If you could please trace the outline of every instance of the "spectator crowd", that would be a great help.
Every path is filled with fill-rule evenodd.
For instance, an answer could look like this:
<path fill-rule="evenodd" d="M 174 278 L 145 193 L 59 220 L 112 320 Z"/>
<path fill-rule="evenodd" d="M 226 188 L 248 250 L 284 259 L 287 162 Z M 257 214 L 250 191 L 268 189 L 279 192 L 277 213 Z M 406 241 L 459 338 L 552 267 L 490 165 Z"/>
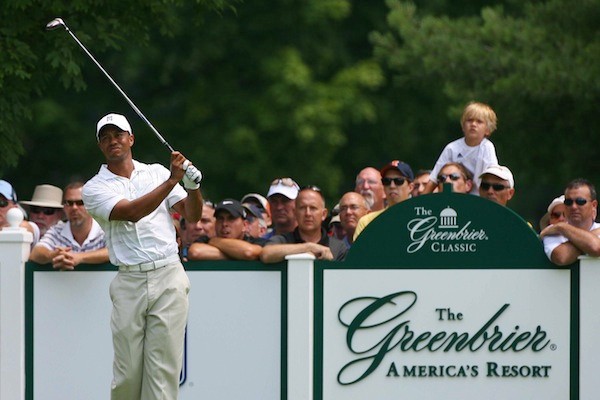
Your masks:
<path fill-rule="evenodd" d="M 368 166 L 357 172 L 353 191 L 343 193 L 330 212 L 320 187 L 312 185 L 301 186 L 291 177 L 279 177 L 270 182 L 264 196 L 258 192 L 245 194 L 241 199 L 226 198 L 214 203 L 204 198 L 200 220 L 190 223 L 172 208 L 172 217 L 182 260 L 260 260 L 266 263 L 275 263 L 292 254 L 309 253 L 322 260 L 341 260 L 368 224 L 391 207 L 410 198 L 441 191 L 451 186 L 453 192 L 475 195 L 506 206 L 515 194 L 515 180 L 509 168 L 500 164 L 490 137 L 497 127 L 497 116 L 487 104 L 471 102 L 465 108 L 460 121 L 464 136 L 446 145 L 432 169 L 413 170 L 405 161 L 393 160 L 382 166 Z M 30 260 L 42 264 L 52 264 L 54 269 L 73 270 L 80 264 L 96 264 L 110 262 L 103 229 L 88 212 L 82 196 L 83 182 L 72 182 L 62 189 L 46 183 L 35 186 L 31 200 L 19 201 L 11 183 L 0 179 L 0 228 L 8 226 L 6 215 L 10 208 L 20 208 L 26 217 L 21 226 L 34 234 Z M 600 256 L 600 224 L 596 223 L 597 199 L 594 184 L 584 179 L 575 179 L 567 185 L 565 192 L 551 201 L 539 224 L 539 235 L 548 258 L 557 265 L 571 264 L 582 254 Z"/>

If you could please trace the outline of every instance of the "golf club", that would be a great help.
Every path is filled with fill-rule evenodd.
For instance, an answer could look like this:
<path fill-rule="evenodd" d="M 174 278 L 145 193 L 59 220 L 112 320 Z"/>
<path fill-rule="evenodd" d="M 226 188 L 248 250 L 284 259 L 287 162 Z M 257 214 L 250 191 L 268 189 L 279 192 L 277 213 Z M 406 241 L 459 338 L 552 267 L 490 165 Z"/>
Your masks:
<path fill-rule="evenodd" d="M 77 43 L 108 79 L 125 99 L 137 114 L 147 125 L 153 132 L 162 144 L 166 146 L 171 152 L 175 151 L 173 148 L 164 138 L 152 124 L 144 115 L 141 111 L 107 72 L 83 44 L 69 28 L 61 18 L 55 18 L 46 25 L 46 30 L 54 30 L 60 27 L 64 27 L 69 34 Z M 186 168 L 184 164 L 188 177 L 193 179 L 196 183 L 200 183 L 202 176 L 198 170 L 199 176 L 196 173 L 197 169 L 193 165 Z"/>

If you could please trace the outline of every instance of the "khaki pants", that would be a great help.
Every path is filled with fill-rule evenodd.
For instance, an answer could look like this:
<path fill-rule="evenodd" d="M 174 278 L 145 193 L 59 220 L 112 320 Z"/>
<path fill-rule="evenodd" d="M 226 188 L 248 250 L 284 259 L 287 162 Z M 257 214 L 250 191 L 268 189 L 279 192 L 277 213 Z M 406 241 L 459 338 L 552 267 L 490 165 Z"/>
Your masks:
<path fill-rule="evenodd" d="M 179 386 L 179 376 L 182 364 L 184 334 L 188 311 L 189 280 L 180 261 L 161 268 L 145 272 L 119 272 L 110 285 L 110 294 L 113 304 L 111 323 L 114 351 L 113 378 L 111 393 L 111 400 L 173 400 L 177 399 Z"/>

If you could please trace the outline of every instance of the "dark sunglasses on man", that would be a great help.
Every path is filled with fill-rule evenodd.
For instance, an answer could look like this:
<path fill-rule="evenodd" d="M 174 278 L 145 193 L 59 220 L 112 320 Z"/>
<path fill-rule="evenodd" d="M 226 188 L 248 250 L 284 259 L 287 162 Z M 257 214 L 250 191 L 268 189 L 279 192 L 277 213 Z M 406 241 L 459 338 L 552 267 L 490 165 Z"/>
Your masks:
<path fill-rule="evenodd" d="M 447 174 L 442 174 L 438 175 L 437 180 L 438 178 L 438 182 L 446 182 L 447 178 L 450 178 L 451 181 L 456 181 L 462 178 L 463 177 L 460 173 L 454 172 L 453 173 Z"/>
<path fill-rule="evenodd" d="M 391 178 L 385 177 L 381 179 L 381 181 L 384 186 L 389 186 L 393 181 L 396 186 L 401 186 L 405 183 L 406 179 L 404 178 Z"/>
<path fill-rule="evenodd" d="M 579 198 L 573 199 L 569 198 L 565 198 L 564 203 L 567 206 L 572 206 L 574 202 L 575 203 L 579 206 L 581 206 L 585 205 L 588 201 L 587 199 L 578 197 Z"/>
<path fill-rule="evenodd" d="M 72 207 L 76 205 L 80 207 L 82 207 L 84 204 L 83 200 L 66 200 L 62 203 L 66 206 L 68 206 Z"/>
<path fill-rule="evenodd" d="M 30 213 L 35 214 L 39 214 L 41 213 L 48 216 L 54 215 L 55 213 L 59 211 L 59 209 L 47 207 L 30 206 Z"/>
<path fill-rule="evenodd" d="M 509 187 L 502 184 L 496 183 L 491 183 L 483 181 L 482 181 L 479 187 L 485 191 L 490 190 L 490 186 L 494 191 L 501 191 L 509 188 Z"/>

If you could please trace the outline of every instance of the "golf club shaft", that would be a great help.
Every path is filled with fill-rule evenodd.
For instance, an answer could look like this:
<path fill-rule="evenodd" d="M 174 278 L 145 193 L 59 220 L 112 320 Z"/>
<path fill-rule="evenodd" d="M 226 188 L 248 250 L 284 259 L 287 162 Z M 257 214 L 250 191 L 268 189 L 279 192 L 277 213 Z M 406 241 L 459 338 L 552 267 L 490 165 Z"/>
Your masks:
<path fill-rule="evenodd" d="M 125 99 L 137 114 L 148 126 L 153 132 L 162 144 L 165 145 L 172 153 L 174 149 L 164 138 L 134 103 L 94 57 L 83 44 L 69 28 L 63 20 L 58 18 L 47 24 L 47 29 L 55 29 L 60 25 L 64 26 L 64 28 L 102 72 L 113 85 Z"/>

